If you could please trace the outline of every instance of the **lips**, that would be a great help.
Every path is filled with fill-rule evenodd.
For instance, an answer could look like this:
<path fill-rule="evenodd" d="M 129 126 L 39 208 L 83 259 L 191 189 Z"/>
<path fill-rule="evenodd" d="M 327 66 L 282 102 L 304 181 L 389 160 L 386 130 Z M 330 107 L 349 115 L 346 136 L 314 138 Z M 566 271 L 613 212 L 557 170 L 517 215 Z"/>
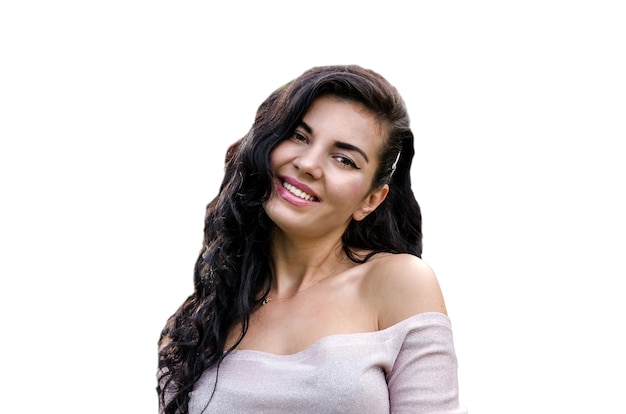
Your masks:
<path fill-rule="evenodd" d="M 313 202 L 318 202 L 321 200 L 319 198 L 311 188 L 304 184 L 299 182 L 296 180 L 289 177 L 282 177 L 278 179 L 281 185 L 281 186 L 293 195 L 302 199 L 303 200 Z"/>

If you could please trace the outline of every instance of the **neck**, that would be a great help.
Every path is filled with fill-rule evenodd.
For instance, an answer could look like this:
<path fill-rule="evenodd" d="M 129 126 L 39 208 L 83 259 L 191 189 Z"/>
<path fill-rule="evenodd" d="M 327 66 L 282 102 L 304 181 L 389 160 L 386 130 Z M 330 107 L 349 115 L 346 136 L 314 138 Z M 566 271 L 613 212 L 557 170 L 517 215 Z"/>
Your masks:
<path fill-rule="evenodd" d="M 283 239 L 274 241 L 272 256 L 272 268 L 273 272 L 272 281 L 271 295 L 275 297 L 284 297 L 292 295 L 304 289 L 341 270 L 342 265 L 346 264 L 346 257 L 340 240 L 334 243 L 311 245 L 305 246 L 301 245 L 297 246 Z"/>

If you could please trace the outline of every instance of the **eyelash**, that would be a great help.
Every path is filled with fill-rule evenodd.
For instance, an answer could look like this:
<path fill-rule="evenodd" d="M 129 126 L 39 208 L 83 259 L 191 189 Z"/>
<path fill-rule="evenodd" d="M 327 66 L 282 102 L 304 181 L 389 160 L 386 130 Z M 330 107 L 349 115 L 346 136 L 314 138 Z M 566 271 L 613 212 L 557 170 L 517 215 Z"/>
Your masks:
<path fill-rule="evenodd" d="M 300 142 L 308 142 L 308 139 L 302 134 L 296 131 L 295 133 L 294 131 L 292 138 Z"/>
<path fill-rule="evenodd" d="M 337 155 L 333 157 L 339 164 L 343 168 L 347 168 L 360 169 L 353 160 L 346 156 L 342 155 Z M 308 138 L 303 134 L 296 131 L 293 134 L 291 138 L 297 142 L 301 142 L 308 143 Z"/>
<path fill-rule="evenodd" d="M 342 155 L 338 155 L 334 157 L 343 167 L 350 167 L 356 169 L 360 169 L 351 159 Z M 340 160 L 345 160 L 343 161 Z"/>

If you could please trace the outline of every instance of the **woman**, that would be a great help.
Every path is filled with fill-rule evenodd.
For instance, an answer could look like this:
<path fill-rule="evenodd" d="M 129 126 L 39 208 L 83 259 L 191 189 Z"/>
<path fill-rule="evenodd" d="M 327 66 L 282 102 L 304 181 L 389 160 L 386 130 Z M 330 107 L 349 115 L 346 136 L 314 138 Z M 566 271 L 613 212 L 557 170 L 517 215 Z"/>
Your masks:
<path fill-rule="evenodd" d="M 260 106 L 252 130 L 228 150 L 224 179 L 218 195 L 207 207 L 204 243 L 195 267 L 195 291 L 169 320 L 159 340 L 159 401 L 163 413 L 299 412 L 384 413 L 463 413 L 458 403 L 457 370 L 450 326 L 440 288 L 431 268 L 421 260 L 421 213 L 410 186 L 410 168 L 415 149 L 407 111 L 397 90 L 378 74 L 357 66 L 314 67 L 274 93 Z"/>

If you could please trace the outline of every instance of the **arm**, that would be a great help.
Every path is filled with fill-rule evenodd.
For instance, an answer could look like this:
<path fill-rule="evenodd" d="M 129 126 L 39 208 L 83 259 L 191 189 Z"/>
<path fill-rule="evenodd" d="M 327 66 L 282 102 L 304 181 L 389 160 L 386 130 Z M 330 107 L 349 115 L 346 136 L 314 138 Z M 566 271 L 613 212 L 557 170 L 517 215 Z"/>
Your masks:
<path fill-rule="evenodd" d="M 458 414 L 467 412 L 459 406 L 458 390 L 457 363 L 450 321 L 446 314 L 446 309 L 442 293 L 434 272 L 427 264 L 417 257 L 406 255 L 386 256 L 378 265 L 379 270 L 375 273 L 379 329 L 384 329 L 415 315 L 420 314 L 420 323 L 412 327 L 404 337 L 393 339 L 398 342 L 399 351 L 393 366 L 387 377 L 390 401 L 391 413 Z"/>
<path fill-rule="evenodd" d="M 394 414 L 406 413 L 417 414 L 465 414 L 466 410 L 459 405 L 458 381 L 457 376 L 457 364 L 449 318 L 444 315 L 435 313 L 423 314 L 429 321 L 409 331 L 404 339 L 397 357 L 392 369 L 387 375 L 390 403 L 390 412 Z"/>

